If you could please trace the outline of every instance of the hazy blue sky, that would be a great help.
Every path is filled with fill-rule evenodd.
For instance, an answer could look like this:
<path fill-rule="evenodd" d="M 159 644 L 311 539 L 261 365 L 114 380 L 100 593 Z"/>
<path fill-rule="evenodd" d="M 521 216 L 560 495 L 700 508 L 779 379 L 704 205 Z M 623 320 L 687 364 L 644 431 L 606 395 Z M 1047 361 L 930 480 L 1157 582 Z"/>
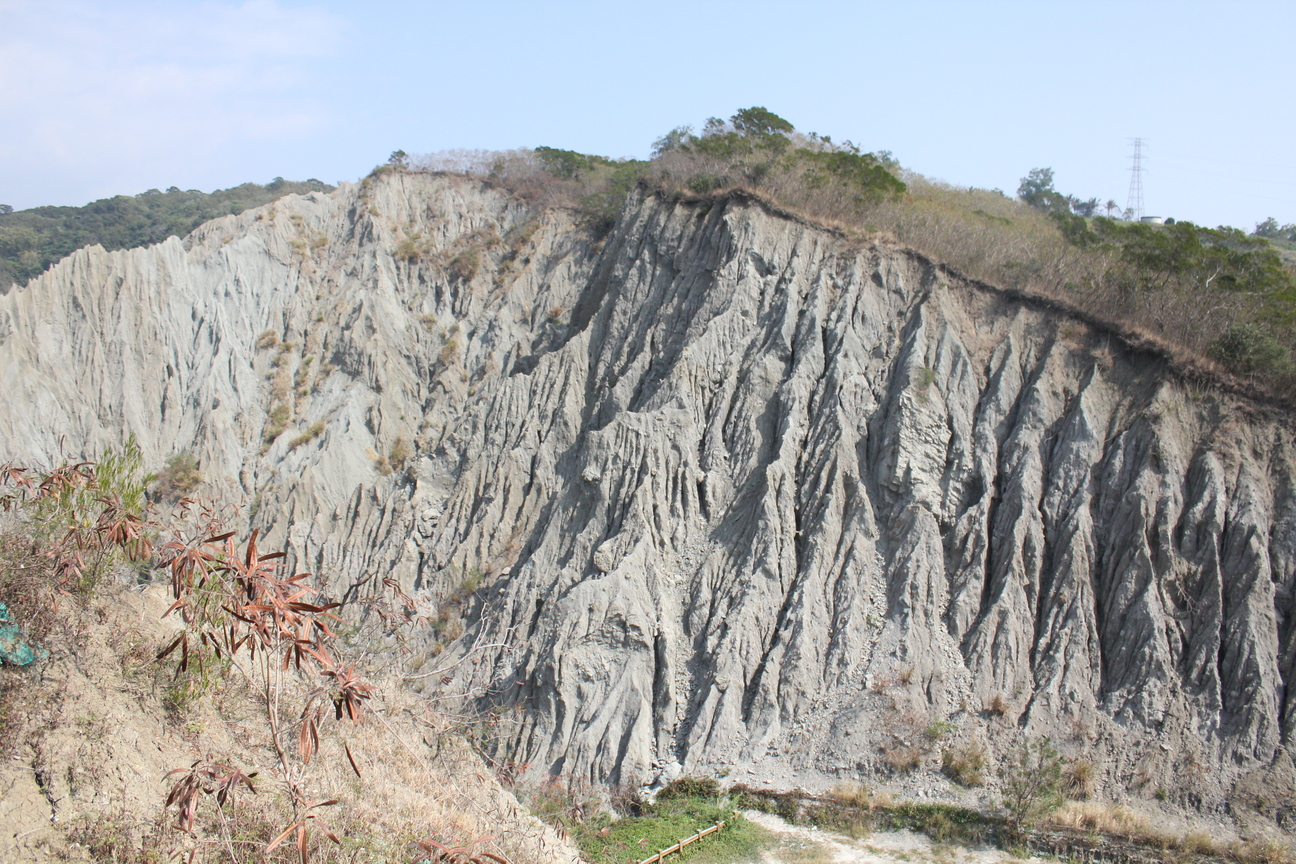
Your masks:
<path fill-rule="evenodd" d="M 1296 223 L 1296 98 L 1296 3 L 1089 2 L 653 2 L 394 2 L 0 0 L 0 202 L 23 208 L 47 203 L 80 204 L 108 195 L 175 186 L 207 190 L 271 178 L 355 180 L 398 148 L 418 154 L 448 148 L 500 149 L 548 145 L 614 156 L 646 156 L 653 140 L 671 128 L 761 104 L 806 130 L 893 152 L 906 167 L 952 183 L 1013 191 L 1032 166 L 1052 166 L 1059 191 L 1126 204 L 1132 135 L 1147 140 L 1146 213 L 1249 228 L 1267 216 Z"/>

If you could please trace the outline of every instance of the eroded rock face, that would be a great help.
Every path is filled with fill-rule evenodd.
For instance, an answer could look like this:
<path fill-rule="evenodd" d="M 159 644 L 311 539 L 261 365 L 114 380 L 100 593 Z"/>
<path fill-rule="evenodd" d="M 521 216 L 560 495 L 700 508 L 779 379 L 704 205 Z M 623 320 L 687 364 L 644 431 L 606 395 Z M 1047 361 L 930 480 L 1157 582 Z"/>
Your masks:
<path fill-rule="evenodd" d="M 171 451 L 193 450 L 217 485 L 258 505 L 253 519 L 343 595 L 394 577 L 412 595 L 445 596 L 471 572 L 483 574 L 466 634 L 443 655 L 450 692 L 474 692 L 503 713 L 497 755 L 545 771 L 621 783 L 742 764 L 778 766 L 797 776 L 849 776 L 879 770 L 895 747 L 916 745 L 938 719 L 1001 748 L 1018 733 L 1046 734 L 1097 763 L 1109 783 L 1171 789 L 1185 800 L 1210 804 L 1237 774 L 1271 762 L 1292 733 L 1296 567 L 1296 466 L 1290 417 L 1183 381 L 1159 359 L 1080 319 L 972 284 L 904 249 L 859 244 L 741 198 L 692 203 L 636 192 L 611 235 L 596 241 L 563 211 L 540 211 L 468 180 L 399 173 L 210 223 L 185 240 L 127 252 L 82 251 L 0 302 L 0 366 L 10 384 L 0 422 L 7 457 L 49 459 L 61 435 L 98 446 L 134 431 L 156 465 Z M 287 428 L 262 451 L 276 403 L 291 410 Z M 404 470 L 385 472 L 399 437 L 413 452 Z"/>

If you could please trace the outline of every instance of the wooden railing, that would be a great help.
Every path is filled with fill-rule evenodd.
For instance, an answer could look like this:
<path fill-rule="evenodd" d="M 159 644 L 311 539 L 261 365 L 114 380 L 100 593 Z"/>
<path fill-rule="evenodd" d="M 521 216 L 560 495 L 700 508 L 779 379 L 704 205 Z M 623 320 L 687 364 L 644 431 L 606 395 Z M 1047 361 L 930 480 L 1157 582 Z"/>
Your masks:
<path fill-rule="evenodd" d="M 680 853 L 689 845 L 709 835 L 719 831 L 725 824 L 727 820 L 716 823 L 692 836 L 682 840 L 670 847 L 659 851 L 654 855 L 644 860 L 639 864 L 659 864 L 667 855 Z"/>

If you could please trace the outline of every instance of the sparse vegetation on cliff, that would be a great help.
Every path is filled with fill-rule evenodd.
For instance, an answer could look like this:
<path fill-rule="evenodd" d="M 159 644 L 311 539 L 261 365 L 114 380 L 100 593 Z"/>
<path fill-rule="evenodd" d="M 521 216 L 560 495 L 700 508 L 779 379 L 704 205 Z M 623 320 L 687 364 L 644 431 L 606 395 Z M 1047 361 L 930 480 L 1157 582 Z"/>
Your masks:
<path fill-rule="evenodd" d="M 165 502 L 177 501 L 193 493 L 204 481 L 197 457 L 185 451 L 174 455 L 168 459 L 164 468 L 158 475 L 153 491 L 154 496 Z"/>
<path fill-rule="evenodd" d="M 1160 344 L 1187 364 L 1231 373 L 1288 401 L 1296 397 L 1296 276 L 1273 243 L 1285 244 L 1286 228 L 1269 219 L 1252 235 L 1227 227 L 1211 229 L 1184 222 L 1162 225 L 1127 223 L 1101 216 L 1098 198 L 1083 201 L 1055 191 L 1051 169 L 1035 169 L 1023 180 L 1018 200 L 998 191 L 952 186 L 901 167 L 890 152 L 865 153 L 849 141 L 838 144 L 826 135 L 798 133 L 790 122 L 761 107 L 743 109 L 727 120 L 710 118 L 699 135 L 681 126 L 657 139 L 651 161 L 617 160 L 547 147 L 503 153 L 456 151 L 408 159 L 404 169 L 466 172 L 505 186 L 540 204 L 575 207 L 600 234 L 610 228 L 627 190 L 638 181 L 681 194 L 715 196 L 739 188 L 859 238 L 899 241 L 966 275 L 1001 287 L 1062 301 L 1095 318 Z"/>

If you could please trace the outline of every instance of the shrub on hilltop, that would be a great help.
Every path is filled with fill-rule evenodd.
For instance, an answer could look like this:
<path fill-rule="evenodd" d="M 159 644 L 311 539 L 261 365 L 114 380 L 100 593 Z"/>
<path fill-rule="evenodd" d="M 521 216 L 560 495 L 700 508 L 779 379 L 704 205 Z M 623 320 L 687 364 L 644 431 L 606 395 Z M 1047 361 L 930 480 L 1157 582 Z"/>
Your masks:
<path fill-rule="evenodd" d="M 654 143 L 651 161 L 619 160 L 544 147 L 506 153 L 454 151 L 407 160 L 408 170 L 462 171 L 504 186 L 540 204 L 576 207 L 601 234 L 610 228 L 628 189 L 637 181 L 681 194 L 713 196 L 739 187 L 863 239 L 893 239 L 967 275 L 1001 287 L 1064 301 L 1095 319 L 1160 343 L 1182 362 L 1225 370 L 1288 401 L 1296 399 L 1296 278 L 1286 257 L 1287 229 L 1270 218 L 1252 235 L 1225 226 L 1213 229 L 1181 221 L 1158 225 L 1112 219 L 1117 205 L 1057 192 L 1051 168 L 1035 168 L 1022 180 L 1016 200 L 999 191 L 953 186 L 904 169 L 888 151 L 866 152 L 848 140 L 839 144 L 826 135 L 802 134 L 790 122 L 760 106 L 739 111 L 727 120 L 709 118 L 699 134 L 686 125 L 669 131 Z"/>

